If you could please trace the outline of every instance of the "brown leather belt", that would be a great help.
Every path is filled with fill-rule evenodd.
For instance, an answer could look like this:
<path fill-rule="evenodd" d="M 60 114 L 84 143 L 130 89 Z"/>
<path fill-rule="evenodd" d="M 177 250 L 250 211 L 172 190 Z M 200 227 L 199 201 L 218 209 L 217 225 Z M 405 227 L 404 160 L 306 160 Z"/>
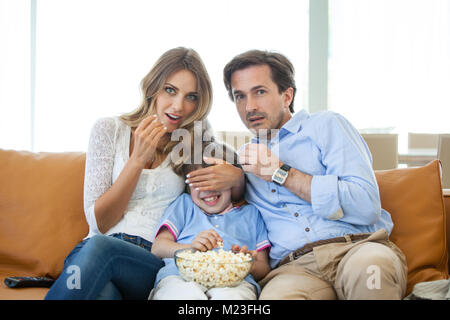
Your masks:
<path fill-rule="evenodd" d="M 367 238 L 373 233 L 363 233 L 359 234 L 350 234 L 345 236 L 316 241 L 308 243 L 302 247 L 294 251 L 282 258 L 278 266 L 280 266 L 295 260 L 304 255 L 312 251 L 314 247 L 332 243 L 337 243 L 354 242 L 362 240 Z"/>

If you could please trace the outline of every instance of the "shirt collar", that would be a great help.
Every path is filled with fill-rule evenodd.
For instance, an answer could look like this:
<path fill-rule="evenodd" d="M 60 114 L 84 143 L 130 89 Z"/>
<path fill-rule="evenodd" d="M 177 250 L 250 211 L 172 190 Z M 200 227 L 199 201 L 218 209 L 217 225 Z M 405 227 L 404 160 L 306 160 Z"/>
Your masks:
<path fill-rule="evenodd" d="M 310 117 L 310 115 L 306 110 L 302 109 L 292 117 L 289 121 L 285 123 L 281 129 L 282 130 L 286 130 L 292 133 L 296 133 L 299 132 L 302 126 L 302 122 Z"/>
<path fill-rule="evenodd" d="M 280 133 L 278 134 L 278 138 L 281 138 L 286 132 L 283 133 L 283 130 L 287 131 L 294 134 L 300 131 L 302 127 L 302 122 L 306 120 L 310 117 L 310 115 L 307 110 L 302 109 L 292 117 L 289 121 L 284 124 L 280 130 Z M 259 143 L 259 139 L 255 136 L 251 138 L 251 143 Z"/>

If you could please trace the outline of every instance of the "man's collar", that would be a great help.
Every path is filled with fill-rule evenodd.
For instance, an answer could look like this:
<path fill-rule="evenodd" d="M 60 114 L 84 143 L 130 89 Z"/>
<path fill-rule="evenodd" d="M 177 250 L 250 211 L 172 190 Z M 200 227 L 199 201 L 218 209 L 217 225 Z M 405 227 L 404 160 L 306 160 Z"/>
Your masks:
<path fill-rule="evenodd" d="M 285 130 L 290 132 L 294 134 L 300 131 L 302 126 L 302 122 L 310 117 L 310 115 L 306 110 L 302 109 L 298 113 L 294 114 L 294 116 L 284 124 L 280 130 L 281 131 Z M 251 143 L 259 143 L 259 139 L 255 136 L 251 138 Z"/>
<path fill-rule="evenodd" d="M 310 117 L 310 115 L 306 110 L 302 109 L 292 117 L 289 121 L 285 123 L 281 129 L 282 130 L 284 129 L 292 133 L 296 133 L 299 132 L 302 126 L 302 122 Z"/>

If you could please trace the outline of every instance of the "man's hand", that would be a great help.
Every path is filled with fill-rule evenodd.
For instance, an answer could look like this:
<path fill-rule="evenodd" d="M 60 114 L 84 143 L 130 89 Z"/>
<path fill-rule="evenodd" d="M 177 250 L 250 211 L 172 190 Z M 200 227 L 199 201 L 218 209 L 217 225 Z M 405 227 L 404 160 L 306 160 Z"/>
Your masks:
<path fill-rule="evenodd" d="M 242 165 L 244 171 L 251 173 L 266 181 L 271 182 L 272 180 L 272 176 L 276 169 L 280 167 L 282 164 L 278 157 L 272 153 L 270 149 L 266 145 L 262 144 L 247 144 L 239 153 L 239 160 Z"/>
<path fill-rule="evenodd" d="M 223 160 L 214 158 L 208 158 L 204 157 L 204 161 L 208 164 L 215 164 L 207 168 L 203 168 L 193 171 L 187 175 L 186 183 L 193 188 L 197 189 L 199 192 L 204 191 L 222 191 L 240 186 L 244 174 L 242 170 Z"/>

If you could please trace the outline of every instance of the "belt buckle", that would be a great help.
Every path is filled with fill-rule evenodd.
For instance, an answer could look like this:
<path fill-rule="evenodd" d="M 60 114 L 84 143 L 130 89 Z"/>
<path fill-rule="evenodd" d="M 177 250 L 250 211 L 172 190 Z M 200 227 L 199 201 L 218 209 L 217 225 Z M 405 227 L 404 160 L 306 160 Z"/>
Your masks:
<path fill-rule="evenodd" d="M 297 259 L 303 255 L 303 254 L 300 253 L 296 251 L 295 251 L 291 253 L 292 255 L 291 261 L 293 261 Z"/>

